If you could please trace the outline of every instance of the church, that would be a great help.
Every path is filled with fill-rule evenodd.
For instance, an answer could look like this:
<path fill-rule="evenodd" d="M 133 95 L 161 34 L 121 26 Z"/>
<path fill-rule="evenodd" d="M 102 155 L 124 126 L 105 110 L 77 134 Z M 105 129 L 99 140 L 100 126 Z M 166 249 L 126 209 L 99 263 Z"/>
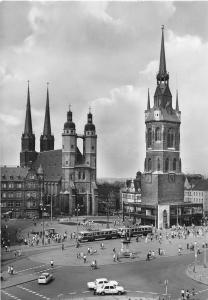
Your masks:
<path fill-rule="evenodd" d="M 49 103 L 49 91 L 47 86 L 45 117 L 42 135 L 40 137 L 40 152 L 36 152 L 35 134 L 33 133 L 32 122 L 30 98 L 30 88 L 28 83 L 26 113 L 24 131 L 21 138 L 20 167 L 1 167 L 3 189 L 2 198 L 3 208 L 2 212 L 6 211 L 10 211 L 14 217 L 24 216 L 31 217 L 36 217 L 41 216 L 41 210 L 44 209 L 50 214 L 50 209 L 57 209 L 59 213 L 63 213 L 69 215 L 73 215 L 79 213 L 79 215 L 97 215 L 98 207 L 98 200 L 96 180 L 97 174 L 97 165 L 96 161 L 97 147 L 97 138 L 95 125 L 93 123 L 93 116 L 90 110 L 87 116 L 87 122 L 84 128 L 83 134 L 76 133 L 76 126 L 73 120 L 72 112 L 70 106 L 67 114 L 66 121 L 63 126 L 62 135 L 62 149 L 54 150 L 54 137 L 51 132 L 50 110 Z M 82 140 L 83 148 L 81 152 L 77 145 L 78 138 Z"/>

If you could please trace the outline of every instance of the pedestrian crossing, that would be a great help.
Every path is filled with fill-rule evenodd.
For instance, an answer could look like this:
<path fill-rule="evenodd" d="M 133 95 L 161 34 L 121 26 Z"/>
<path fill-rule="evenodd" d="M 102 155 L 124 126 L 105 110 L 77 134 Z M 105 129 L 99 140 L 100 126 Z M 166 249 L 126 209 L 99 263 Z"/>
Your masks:
<path fill-rule="evenodd" d="M 18 287 L 18 288 L 28 292 L 37 296 L 41 298 L 46 300 L 50 300 L 51 298 L 45 296 L 37 292 L 27 288 L 21 285 L 20 285 L 16 287 Z"/>

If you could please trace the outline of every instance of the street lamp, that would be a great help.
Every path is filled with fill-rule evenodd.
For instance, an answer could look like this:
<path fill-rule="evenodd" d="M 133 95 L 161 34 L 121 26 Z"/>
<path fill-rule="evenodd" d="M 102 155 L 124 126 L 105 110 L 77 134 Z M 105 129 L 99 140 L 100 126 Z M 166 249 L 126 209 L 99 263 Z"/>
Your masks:
<path fill-rule="evenodd" d="M 44 234 L 45 236 L 44 230 L 45 232 L 44 223 L 44 213 L 46 210 L 46 209 L 43 205 L 43 203 L 40 204 L 41 208 L 39 209 L 41 209 L 42 219 L 42 245 L 44 245 Z"/>
<path fill-rule="evenodd" d="M 75 211 L 77 215 L 77 231 L 76 238 L 78 241 L 78 214 L 80 211 L 80 206 L 78 203 L 77 206 L 75 209 Z"/>
<path fill-rule="evenodd" d="M 193 272 L 196 272 L 196 268 L 197 258 L 197 249 L 196 245 L 197 247 L 197 243 L 195 240 L 194 245 L 194 265 Z"/>

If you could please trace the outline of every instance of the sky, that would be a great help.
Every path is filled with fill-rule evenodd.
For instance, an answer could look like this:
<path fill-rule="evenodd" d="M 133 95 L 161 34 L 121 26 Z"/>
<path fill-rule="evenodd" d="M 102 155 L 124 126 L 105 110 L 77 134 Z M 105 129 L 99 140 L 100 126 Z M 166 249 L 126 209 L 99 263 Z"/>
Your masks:
<path fill-rule="evenodd" d="M 47 82 L 49 82 L 49 89 L 52 132 L 55 137 L 55 149 L 60 149 L 62 144 L 61 135 L 70 103 L 77 132 L 83 134 L 89 106 L 91 106 L 97 134 L 97 177 L 134 177 L 137 171 L 144 171 L 145 147 L 145 132 L 144 113 L 147 103 L 147 90 L 150 88 L 151 106 L 156 86 L 156 75 L 158 71 L 161 36 L 161 24 L 165 26 L 165 41 L 166 63 L 170 78 L 170 88 L 173 98 L 174 108 L 177 88 L 181 113 L 181 147 L 182 171 L 186 173 L 200 173 L 208 175 L 208 20 L 208 2 L 76 2 L 9 2 L 0 2 L 0 135 L 1 165 L 19 165 L 19 154 L 21 150 L 21 137 L 24 127 L 27 92 L 27 81 L 30 80 L 32 122 L 36 140 L 36 150 L 39 151 L 39 140 L 43 130 Z"/>

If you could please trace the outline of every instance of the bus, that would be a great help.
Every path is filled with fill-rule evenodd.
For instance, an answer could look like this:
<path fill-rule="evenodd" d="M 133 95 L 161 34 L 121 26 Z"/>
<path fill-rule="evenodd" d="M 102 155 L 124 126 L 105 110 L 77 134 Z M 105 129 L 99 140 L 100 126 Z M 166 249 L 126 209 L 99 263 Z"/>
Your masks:
<path fill-rule="evenodd" d="M 117 233 L 119 237 L 132 236 L 130 237 L 134 236 L 141 235 L 145 236 L 149 234 L 152 234 L 153 230 L 152 231 L 152 226 L 146 225 L 139 225 L 141 226 L 127 227 L 129 228 L 125 227 L 118 228 Z"/>
<path fill-rule="evenodd" d="M 114 229 L 108 228 L 110 229 L 105 229 L 89 231 L 82 231 L 78 232 L 78 241 L 81 242 L 91 241 L 100 240 L 116 238 L 118 237 L 118 234 L 116 229 Z"/>

